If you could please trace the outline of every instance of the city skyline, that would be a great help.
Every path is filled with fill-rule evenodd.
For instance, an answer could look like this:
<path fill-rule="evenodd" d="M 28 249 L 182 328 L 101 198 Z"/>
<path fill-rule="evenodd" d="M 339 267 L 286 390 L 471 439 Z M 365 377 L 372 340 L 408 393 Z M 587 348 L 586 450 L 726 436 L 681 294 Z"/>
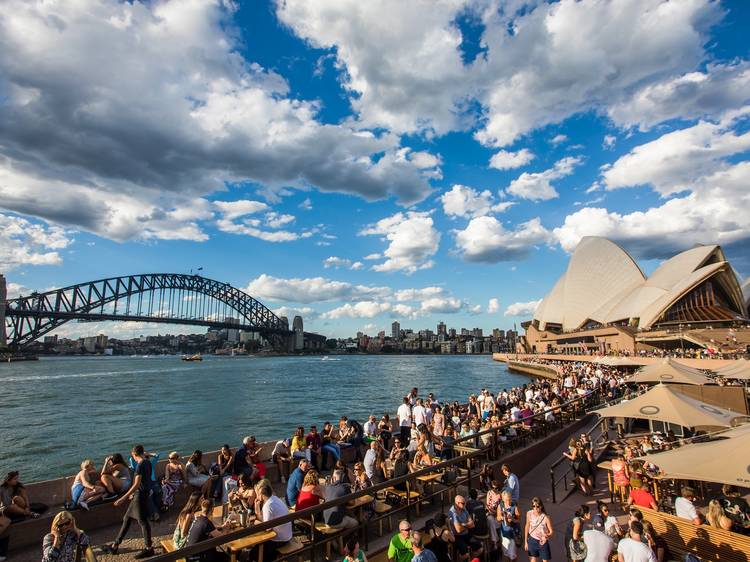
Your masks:
<path fill-rule="evenodd" d="M 394 320 L 404 329 L 431 326 L 518 329 L 565 270 L 571 252 L 584 235 L 607 236 L 627 250 L 649 275 L 661 261 L 696 244 L 720 243 L 742 281 L 750 275 L 750 215 L 741 211 L 750 205 L 750 52 L 746 36 L 750 7 L 744 2 L 638 0 L 623 8 L 607 2 L 389 2 L 377 3 L 292 1 L 237 4 L 218 2 L 127 4 L 107 0 L 60 5 L 11 2 L 0 18 L 0 92 L 0 270 L 8 279 L 10 296 L 124 274 L 192 271 L 242 289 L 291 321 L 299 313 L 307 330 L 334 337 L 391 330 Z M 69 324 L 55 332 L 63 336 L 108 334 L 116 338 L 178 331 L 178 327 L 125 323 Z"/>

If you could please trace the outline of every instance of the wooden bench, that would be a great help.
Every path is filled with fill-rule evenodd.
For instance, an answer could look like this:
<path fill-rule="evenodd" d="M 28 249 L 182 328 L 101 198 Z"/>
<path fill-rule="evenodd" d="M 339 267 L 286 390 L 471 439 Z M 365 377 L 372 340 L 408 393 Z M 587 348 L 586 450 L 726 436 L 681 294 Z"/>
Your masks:
<path fill-rule="evenodd" d="M 166 553 L 170 553 L 177 550 L 174 544 L 172 539 L 164 539 L 159 542 Z M 184 558 L 176 560 L 178 562 L 187 562 Z"/>
<path fill-rule="evenodd" d="M 696 525 L 689 521 L 666 513 L 658 512 L 645 508 L 640 508 L 645 520 L 649 521 L 653 526 L 656 532 L 662 537 L 669 547 L 671 558 L 680 559 L 687 553 L 691 553 L 704 562 L 750 562 L 750 536 L 742 535 L 733 532 L 704 525 Z"/>

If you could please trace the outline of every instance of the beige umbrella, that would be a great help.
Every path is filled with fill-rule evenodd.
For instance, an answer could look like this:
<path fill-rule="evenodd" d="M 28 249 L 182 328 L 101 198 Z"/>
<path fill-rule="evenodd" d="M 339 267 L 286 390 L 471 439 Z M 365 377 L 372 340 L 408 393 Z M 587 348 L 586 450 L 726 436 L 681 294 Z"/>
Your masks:
<path fill-rule="evenodd" d="M 708 404 L 671 389 L 668 385 L 658 384 L 645 393 L 631 400 L 625 401 L 596 411 L 601 417 L 618 417 L 644 419 L 673 423 L 684 427 L 705 428 L 732 427 L 734 419 L 745 417 L 743 414 Z"/>
<path fill-rule="evenodd" d="M 746 359 L 741 359 L 719 369 L 715 370 L 716 374 L 728 379 L 750 380 L 750 361 Z"/>
<path fill-rule="evenodd" d="M 606 362 L 604 364 L 609 366 L 622 367 L 635 367 L 644 365 L 644 363 L 640 361 L 627 357 L 608 357 Z"/>
<path fill-rule="evenodd" d="M 714 382 L 699 370 L 685 365 L 669 358 L 643 367 L 627 382 L 640 383 L 656 383 L 660 382 L 669 383 L 676 383 L 698 385 L 712 384 Z"/>
<path fill-rule="evenodd" d="M 750 423 L 718 435 L 718 439 L 710 442 L 689 444 L 676 449 L 647 455 L 641 459 L 658 467 L 665 477 L 686 480 L 695 480 L 728 484 L 744 487 L 750 487 L 750 463 L 747 455 L 737 453 L 750 450 Z"/>

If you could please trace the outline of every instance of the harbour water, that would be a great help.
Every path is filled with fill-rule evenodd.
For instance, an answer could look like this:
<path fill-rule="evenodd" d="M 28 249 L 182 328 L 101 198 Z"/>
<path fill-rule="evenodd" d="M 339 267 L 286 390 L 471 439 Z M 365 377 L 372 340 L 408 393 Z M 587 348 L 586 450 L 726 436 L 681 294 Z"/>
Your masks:
<path fill-rule="evenodd" d="M 181 362 L 179 357 L 99 357 L 43 358 L 35 362 L 0 364 L 0 474 L 12 470 L 21 470 L 22 481 L 31 482 L 73 474 L 83 458 L 93 458 L 99 467 L 104 457 L 117 451 L 125 454 L 134 443 L 142 442 L 148 450 L 161 452 L 163 459 L 171 449 L 187 455 L 194 449 L 216 450 L 225 442 L 237 447 L 244 435 L 254 434 L 261 442 L 290 435 L 296 426 L 337 420 L 342 414 L 362 420 L 368 415 L 388 412 L 393 416 L 401 397 L 414 385 L 424 394 L 432 391 L 439 400 L 465 400 L 468 394 L 484 387 L 495 390 L 526 383 L 526 377 L 508 372 L 505 364 L 492 361 L 490 356 L 371 356 L 291 357 L 207 357 L 201 362 Z"/>

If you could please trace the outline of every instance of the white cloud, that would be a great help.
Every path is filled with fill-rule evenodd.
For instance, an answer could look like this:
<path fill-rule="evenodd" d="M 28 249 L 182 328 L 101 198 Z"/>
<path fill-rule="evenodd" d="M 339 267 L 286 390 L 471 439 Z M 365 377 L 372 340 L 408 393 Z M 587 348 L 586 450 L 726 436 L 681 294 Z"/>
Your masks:
<path fill-rule="evenodd" d="M 602 175 L 606 189 L 613 189 L 649 185 L 663 196 L 694 188 L 701 177 L 730 167 L 723 159 L 734 154 L 746 151 L 750 148 L 750 132 L 736 132 L 730 129 L 737 122 L 731 118 L 728 123 L 700 122 L 693 126 L 668 133 L 655 140 L 639 146 L 617 160 L 612 166 L 605 169 Z M 746 110 L 750 113 L 750 105 Z"/>
<path fill-rule="evenodd" d="M 12 282 L 8 282 L 6 287 L 7 291 L 7 298 L 12 299 L 17 298 L 21 296 L 28 295 L 33 291 L 29 288 L 21 284 L 16 283 Z"/>
<path fill-rule="evenodd" d="M 605 149 L 609 150 L 613 149 L 616 143 L 617 138 L 613 135 L 608 134 L 604 136 L 602 146 Z"/>
<path fill-rule="evenodd" d="M 48 227 L 44 225 L 31 222 L 23 218 L 15 216 L 0 214 L 0 271 L 9 271 L 22 266 L 49 265 L 60 265 L 63 261 L 59 251 L 68 247 L 73 241 L 65 230 L 59 227 Z"/>
<path fill-rule="evenodd" d="M 326 312 L 321 315 L 324 319 L 359 318 L 372 318 L 391 309 L 391 305 L 387 303 L 372 301 L 360 301 L 353 305 L 348 303 L 339 307 Z"/>
<path fill-rule="evenodd" d="M 563 224 L 554 230 L 554 235 L 564 250 L 571 252 L 583 236 L 594 235 L 609 237 L 622 244 L 640 258 L 663 258 L 696 244 L 716 243 L 726 245 L 750 239 L 750 214 L 737 211 L 750 207 L 750 161 L 737 158 L 750 148 L 750 133 L 745 132 L 749 107 L 725 117 L 721 123 L 700 122 L 693 126 L 665 134 L 655 140 L 637 147 L 602 171 L 602 181 L 607 189 L 614 189 L 648 185 L 664 197 L 681 194 L 653 207 L 628 213 L 621 213 L 590 205 L 566 217 Z"/>
<path fill-rule="evenodd" d="M 459 312 L 464 308 L 465 303 L 459 299 L 454 297 L 432 297 L 422 301 L 420 305 L 420 312 L 426 315 L 439 313 L 440 314 L 450 314 Z"/>
<path fill-rule="evenodd" d="M 346 258 L 342 258 L 335 256 L 330 256 L 323 261 L 324 268 L 330 268 L 332 267 L 337 269 L 342 268 L 347 268 L 353 270 L 357 270 L 361 269 L 365 266 L 359 261 L 352 262 L 352 260 Z"/>
<path fill-rule="evenodd" d="M 550 239 L 551 233 L 543 227 L 538 217 L 526 222 L 519 224 L 516 230 L 506 230 L 496 218 L 486 216 L 472 219 L 464 230 L 454 231 L 458 250 L 464 259 L 471 262 L 479 262 L 492 263 L 522 259 L 534 245 L 547 243 Z"/>
<path fill-rule="evenodd" d="M 525 199 L 536 201 L 553 199 L 560 196 L 550 182 L 564 177 L 570 175 L 575 167 L 582 162 L 582 157 L 566 157 L 556 162 L 553 167 L 542 172 L 532 173 L 524 172 L 519 177 L 512 181 L 507 189 L 507 193 Z"/>
<path fill-rule="evenodd" d="M 310 198 L 307 198 L 301 202 L 298 207 L 304 210 L 312 210 L 313 208 L 312 202 Z"/>
<path fill-rule="evenodd" d="M 265 215 L 265 221 L 267 226 L 271 228 L 276 229 L 291 223 L 295 221 L 296 217 L 292 215 L 288 214 L 284 214 L 275 212 L 270 212 Z"/>
<path fill-rule="evenodd" d="M 529 316 L 533 314 L 541 302 L 541 298 L 540 300 L 525 302 L 517 302 L 512 304 L 507 307 L 504 313 L 505 316 Z"/>
<path fill-rule="evenodd" d="M 412 273 L 418 270 L 432 267 L 433 263 L 431 258 L 438 250 L 440 238 L 440 234 L 434 227 L 433 220 L 428 213 L 411 211 L 406 213 L 399 213 L 383 219 L 361 231 L 359 235 L 380 235 L 385 237 L 390 244 L 383 254 L 387 261 L 373 266 L 373 270 L 382 272 L 401 271 Z"/>
<path fill-rule="evenodd" d="M 557 134 L 557 135 L 551 138 L 549 142 L 553 145 L 557 146 L 558 145 L 564 143 L 568 141 L 568 136 L 564 134 Z"/>
<path fill-rule="evenodd" d="M 521 167 L 531 162 L 536 156 L 529 150 L 524 148 L 516 152 L 501 150 L 492 156 L 489 163 L 490 167 L 501 170 L 511 169 Z"/>
<path fill-rule="evenodd" d="M 414 288 L 399 290 L 395 292 L 394 296 L 397 301 L 420 301 L 445 295 L 446 291 L 444 288 L 436 286 L 432 286 L 419 289 L 414 289 Z"/>
<path fill-rule="evenodd" d="M 244 216 L 269 210 L 269 206 L 263 202 L 251 200 L 236 200 L 234 201 L 215 201 L 214 205 L 222 214 L 226 219 L 231 220 Z"/>
<path fill-rule="evenodd" d="M 392 306 L 391 315 L 395 318 L 405 318 L 413 320 L 419 317 L 419 309 L 412 306 L 399 303 Z"/>
<path fill-rule="evenodd" d="M 284 316 L 291 320 L 295 316 L 300 315 L 306 320 L 310 320 L 315 318 L 319 315 L 316 310 L 310 307 L 291 307 L 284 306 L 273 309 L 273 313 L 280 317 Z"/>
<path fill-rule="evenodd" d="M 493 198 L 491 192 L 487 190 L 480 192 L 470 187 L 455 184 L 450 191 L 444 193 L 440 198 L 445 214 L 449 216 L 465 217 L 465 218 L 485 215 L 489 213 L 493 203 Z"/>
<path fill-rule="evenodd" d="M 429 179 L 440 176 L 438 157 L 404 148 L 399 137 L 387 131 L 374 133 L 351 121 L 328 125 L 318 120 L 319 102 L 291 98 L 288 83 L 279 75 L 241 57 L 240 33 L 233 26 L 235 3 L 218 1 L 185 3 L 175 0 L 145 3 L 105 0 L 53 3 L 8 0 L 0 20 L 0 87 L 3 97 L 0 112 L 0 207 L 115 239 L 207 239 L 198 223 L 212 206 L 201 198 L 232 184 L 255 182 L 268 197 L 297 188 L 356 194 L 370 200 L 394 197 L 408 204 L 424 199 L 430 192 Z M 194 214 L 201 204 L 201 218 Z"/>
<path fill-rule="evenodd" d="M 245 291 L 252 296 L 261 300 L 266 299 L 274 301 L 281 301 L 307 303 L 340 300 L 350 300 L 357 297 L 385 298 L 391 294 L 391 290 L 387 287 L 356 285 L 350 283 L 332 280 L 321 277 L 307 278 L 277 278 L 266 274 L 262 274 L 250 282 Z"/>
<path fill-rule="evenodd" d="M 499 312 L 500 308 L 500 303 L 499 299 L 495 298 L 491 298 L 488 303 L 487 312 L 489 314 L 493 314 Z"/>
<path fill-rule="evenodd" d="M 382 258 L 382 255 L 379 253 L 373 253 L 369 254 L 362 259 L 366 260 L 378 260 Z"/>
<path fill-rule="evenodd" d="M 617 124 L 623 127 L 638 127 L 642 130 L 647 130 L 662 122 L 672 119 L 681 119 L 685 120 L 718 116 L 728 110 L 740 108 L 750 100 L 750 64 L 747 60 L 729 63 L 709 65 L 705 73 L 698 71 L 670 77 L 662 81 L 646 85 L 631 97 L 609 108 L 608 115 Z"/>

